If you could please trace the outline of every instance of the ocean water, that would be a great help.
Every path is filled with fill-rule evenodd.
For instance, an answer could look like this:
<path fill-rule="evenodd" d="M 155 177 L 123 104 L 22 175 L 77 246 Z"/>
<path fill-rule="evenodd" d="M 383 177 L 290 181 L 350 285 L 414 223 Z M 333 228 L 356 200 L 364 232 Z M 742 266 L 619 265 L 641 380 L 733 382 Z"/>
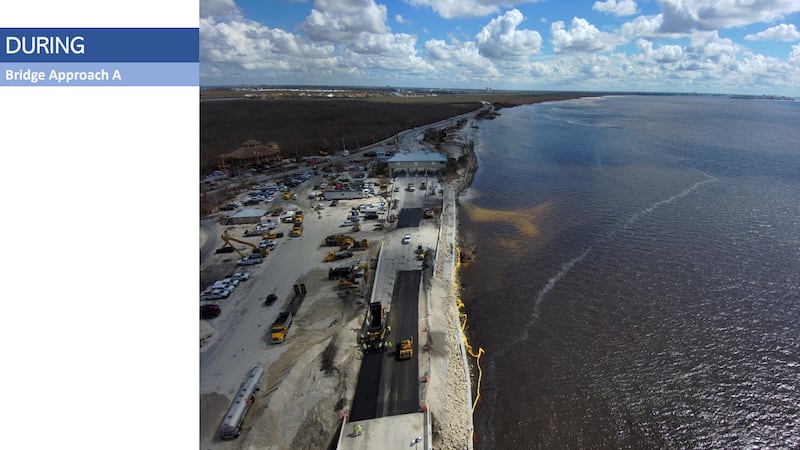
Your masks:
<path fill-rule="evenodd" d="M 608 448 L 800 448 L 800 102 L 734 99 L 696 96 L 614 96 L 504 108 L 496 120 L 479 122 L 475 135 L 479 166 L 473 183 L 474 197 L 461 211 L 460 233 L 477 251 L 477 260 L 460 271 L 470 342 L 485 349 L 482 390 L 475 414 L 476 449 Z"/>

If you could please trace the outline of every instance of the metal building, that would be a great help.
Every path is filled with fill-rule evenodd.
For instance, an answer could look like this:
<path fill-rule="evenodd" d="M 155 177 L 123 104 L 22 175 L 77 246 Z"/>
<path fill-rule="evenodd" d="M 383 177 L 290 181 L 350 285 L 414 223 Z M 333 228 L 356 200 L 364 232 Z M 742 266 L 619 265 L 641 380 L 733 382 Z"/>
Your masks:
<path fill-rule="evenodd" d="M 432 174 L 440 172 L 445 166 L 447 161 L 447 157 L 441 153 L 431 152 L 410 152 L 406 153 L 396 153 L 387 160 L 388 166 L 392 176 L 405 172 L 409 174 Z"/>

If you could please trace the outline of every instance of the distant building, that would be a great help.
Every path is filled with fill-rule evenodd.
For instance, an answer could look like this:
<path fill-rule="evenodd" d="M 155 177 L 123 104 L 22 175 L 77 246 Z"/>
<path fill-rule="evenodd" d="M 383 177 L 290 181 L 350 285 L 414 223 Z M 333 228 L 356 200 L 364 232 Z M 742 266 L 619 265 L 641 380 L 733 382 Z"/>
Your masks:
<path fill-rule="evenodd" d="M 431 152 L 409 152 L 407 153 L 396 153 L 387 160 L 389 169 L 392 176 L 399 172 L 406 172 L 410 174 L 425 173 L 439 173 L 445 166 L 447 161 L 447 157 L 441 153 Z"/>
<path fill-rule="evenodd" d="M 230 224 L 257 224 L 261 222 L 262 217 L 266 216 L 268 212 L 265 210 L 254 208 L 246 208 L 238 211 L 230 216 Z"/>
<path fill-rule="evenodd" d="M 270 142 L 263 144 L 253 139 L 243 142 L 238 149 L 232 152 L 224 154 L 219 157 L 219 163 L 220 169 L 226 172 L 237 172 L 251 168 L 269 166 L 282 160 L 280 146 L 275 142 Z"/>

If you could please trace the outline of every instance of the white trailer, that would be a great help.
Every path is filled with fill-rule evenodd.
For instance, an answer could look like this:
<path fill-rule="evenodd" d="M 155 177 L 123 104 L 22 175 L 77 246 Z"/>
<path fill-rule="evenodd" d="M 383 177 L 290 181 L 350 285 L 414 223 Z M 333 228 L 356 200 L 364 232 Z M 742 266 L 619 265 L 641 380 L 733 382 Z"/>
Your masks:
<path fill-rule="evenodd" d="M 255 393 L 259 391 L 265 370 L 261 366 L 256 366 L 250 372 L 248 376 L 242 384 L 237 395 L 231 404 L 220 426 L 220 438 L 223 440 L 229 440 L 237 438 L 241 433 L 245 416 L 247 412 L 256 400 Z"/>
<path fill-rule="evenodd" d="M 327 200 L 342 199 L 359 199 L 368 198 L 370 195 L 365 193 L 360 190 L 326 190 L 323 197 Z"/>

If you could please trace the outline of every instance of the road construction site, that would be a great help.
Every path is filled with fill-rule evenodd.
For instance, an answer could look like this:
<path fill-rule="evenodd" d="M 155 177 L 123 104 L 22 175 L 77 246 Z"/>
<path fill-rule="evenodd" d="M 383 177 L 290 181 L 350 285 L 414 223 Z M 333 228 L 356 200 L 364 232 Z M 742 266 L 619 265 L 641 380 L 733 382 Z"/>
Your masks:
<path fill-rule="evenodd" d="M 233 225 L 220 223 L 219 216 L 200 220 L 201 292 L 229 274 L 244 271 L 250 274 L 223 298 L 203 297 L 201 304 L 219 304 L 219 316 L 200 322 L 200 449 L 233 448 L 364 448 L 407 448 L 415 442 L 423 448 L 471 448 L 471 391 L 452 281 L 456 262 L 456 191 L 459 180 L 443 180 L 432 174 L 408 174 L 394 178 L 366 180 L 385 187 L 367 198 L 340 200 L 335 205 L 312 194 L 324 180 L 325 172 L 319 172 L 270 204 L 270 209 L 303 210 L 302 230 L 292 235 L 293 224 L 281 222 L 279 216 L 268 216 L 272 242 L 262 247 L 263 236 L 253 232 L 254 224 Z M 263 368 L 263 381 L 248 402 L 233 440 L 221 440 L 220 426 L 229 415 L 244 379 L 256 367 Z M 384 203 L 377 220 L 366 221 L 357 211 L 361 205 Z M 407 131 L 401 138 L 418 146 L 423 129 Z M 273 324 L 283 312 L 280 342 L 275 342 Z M 240 266 L 239 261 L 257 252 L 262 262 Z M 359 217 L 358 226 L 340 226 L 351 217 Z M 448 151 L 461 151 L 457 142 Z"/>

